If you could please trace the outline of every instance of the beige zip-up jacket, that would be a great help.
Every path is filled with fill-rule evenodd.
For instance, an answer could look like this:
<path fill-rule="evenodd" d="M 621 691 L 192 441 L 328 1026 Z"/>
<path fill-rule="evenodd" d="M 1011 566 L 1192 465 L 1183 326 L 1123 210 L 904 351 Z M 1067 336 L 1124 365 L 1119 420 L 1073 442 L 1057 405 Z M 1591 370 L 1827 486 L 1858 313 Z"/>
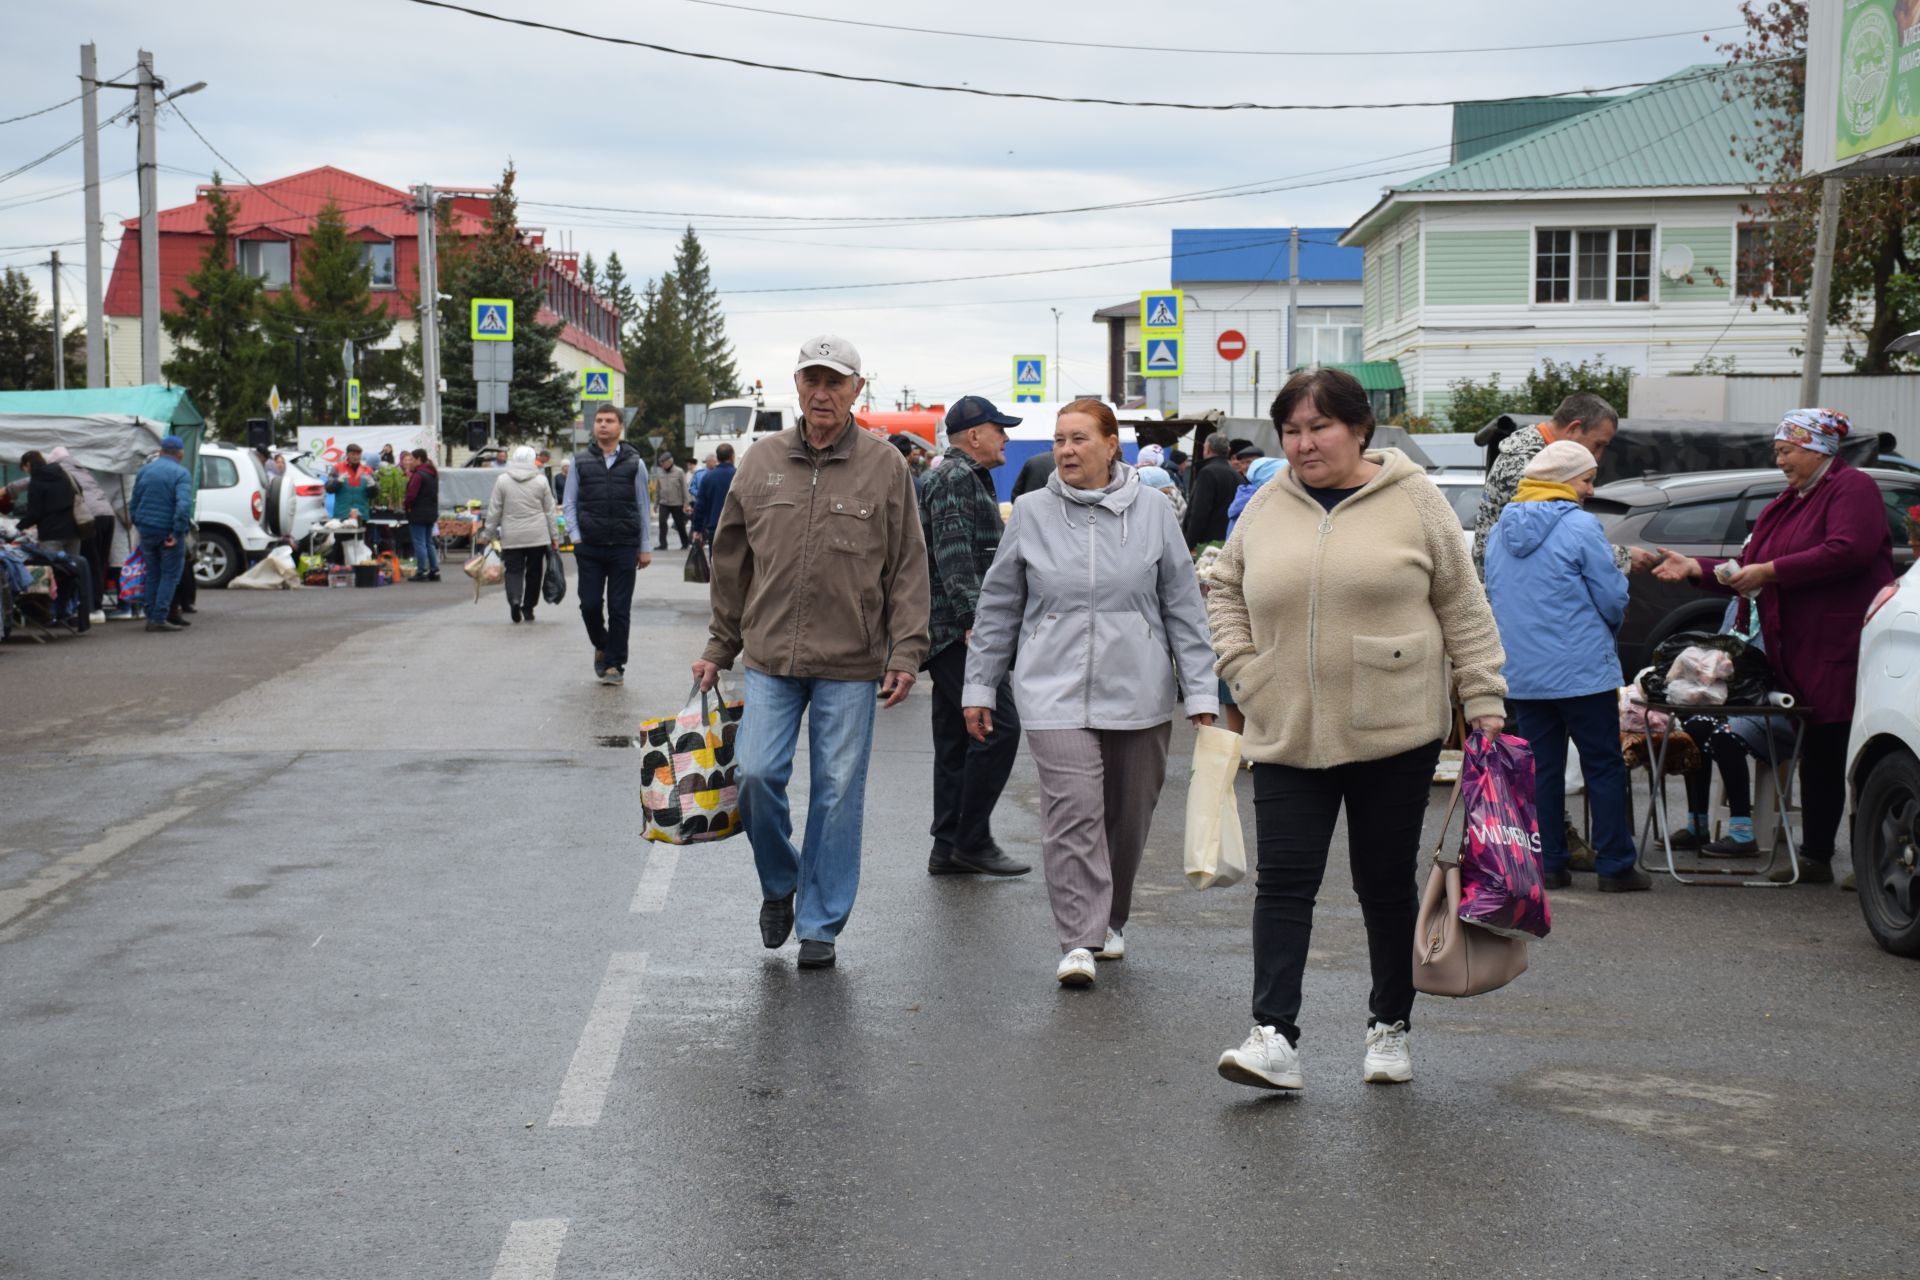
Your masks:
<path fill-rule="evenodd" d="M 1385 758 L 1444 737 L 1450 725 L 1447 661 L 1467 718 L 1504 713 L 1504 654 L 1492 613 L 1464 542 L 1458 517 L 1424 472 L 1397 449 L 1365 452 L 1382 470 L 1329 513 L 1308 492 L 1291 467 L 1262 487 L 1245 508 L 1209 579 L 1208 613 L 1217 666 L 1246 717 L 1242 754 L 1255 761 L 1314 768 Z"/>
<path fill-rule="evenodd" d="M 800 427 L 758 441 L 740 461 L 713 538 L 710 637 L 702 658 L 726 669 L 741 655 L 746 665 L 767 675 L 875 681 L 887 670 L 917 672 L 927 656 L 930 597 L 928 560 L 911 474 L 900 452 L 849 420 L 835 444 L 816 459 L 808 453 Z"/>

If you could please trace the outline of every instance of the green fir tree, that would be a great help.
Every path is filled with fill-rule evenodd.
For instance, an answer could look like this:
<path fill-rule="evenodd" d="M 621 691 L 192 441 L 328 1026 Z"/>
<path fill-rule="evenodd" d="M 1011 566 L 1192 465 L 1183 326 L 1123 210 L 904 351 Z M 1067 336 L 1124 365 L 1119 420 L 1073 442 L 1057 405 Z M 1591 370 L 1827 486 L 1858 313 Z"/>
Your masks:
<path fill-rule="evenodd" d="M 176 311 L 162 314 L 162 325 L 174 344 L 174 355 L 161 369 L 168 381 L 183 388 L 217 434 L 238 435 L 249 418 L 265 416 L 272 377 L 269 338 L 262 325 L 265 310 L 263 281 L 237 267 L 232 242 L 233 206 L 216 174 L 207 195 L 207 228 L 210 240 L 197 268 L 175 292 Z"/>
<path fill-rule="evenodd" d="M 629 431 L 631 437 L 660 433 L 675 441 L 681 437 L 685 404 L 705 404 L 715 397 L 699 362 L 690 329 L 681 310 L 680 293 L 674 276 L 670 273 L 657 285 L 649 279 L 640 298 L 640 316 L 627 364 L 628 399 L 639 409 Z"/>
<path fill-rule="evenodd" d="M 8 267 L 0 278 L 0 390 L 25 390 L 50 389 L 54 386 L 52 352 L 54 327 L 51 315 L 42 312 L 40 301 L 28 274 Z M 63 339 L 68 387 L 84 386 L 84 330 L 67 331 Z"/>
<path fill-rule="evenodd" d="M 339 207 L 330 201 L 318 214 L 309 241 L 300 251 L 295 285 L 266 305 L 266 328 L 274 340 L 276 381 L 282 387 L 299 385 L 304 415 L 309 421 L 347 424 L 347 375 L 343 353 L 346 342 L 353 342 L 357 373 L 362 385 L 362 422 L 378 422 L 392 412 L 393 389 L 403 372 L 400 351 L 374 349 L 391 335 L 394 325 L 384 298 L 374 298 L 371 287 L 372 274 L 363 243 L 350 235 Z"/>
<path fill-rule="evenodd" d="M 724 315 L 712 282 L 707 258 L 692 225 L 688 226 L 676 250 L 673 269 L 668 279 L 675 282 L 679 306 L 697 360 L 708 387 L 707 400 L 735 395 L 740 388 L 734 355 L 726 335 Z"/>

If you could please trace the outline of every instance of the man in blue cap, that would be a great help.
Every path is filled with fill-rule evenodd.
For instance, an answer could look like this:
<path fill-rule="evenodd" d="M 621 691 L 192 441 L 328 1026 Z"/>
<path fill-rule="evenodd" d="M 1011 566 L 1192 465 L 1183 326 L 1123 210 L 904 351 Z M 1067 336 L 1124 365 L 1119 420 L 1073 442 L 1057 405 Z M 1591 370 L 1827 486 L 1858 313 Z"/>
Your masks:
<path fill-rule="evenodd" d="M 929 555 L 931 584 L 930 651 L 924 666 L 933 680 L 932 732 L 934 749 L 932 846 L 929 874 L 1019 875 L 1031 869 L 999 849 L 991 833 L 991 815 L 1011 772 L 1019 744 L 1019 722 L 1009 683 L 1000 685 L 992 731 L 984 742 L 973 742 L 966 729 L 962 705 L 967 649 L 982 580 L 996 555 L 1004 529 L 991 470 L 1004 463 L 1008 428 L 1021 422 L 981 396 L 962 396 L 945 416 L 949 445 L 940 466 L 926 473 L 920 511 Z"/>
<path fill-rule="evenodd" d="M 160 454 L 146 464 L 138 474 L 128 505 L 128 516 L 137 529 L 146 574 L 143 606 L 146 632 L 175 632 L 184 628 L 168 619 L 177 589 L 181 581 L 194 504 L 194 488 L 191 474 L 182 462 L 185 444 L 181 437 L 169 434 L 160 441 Z"/>

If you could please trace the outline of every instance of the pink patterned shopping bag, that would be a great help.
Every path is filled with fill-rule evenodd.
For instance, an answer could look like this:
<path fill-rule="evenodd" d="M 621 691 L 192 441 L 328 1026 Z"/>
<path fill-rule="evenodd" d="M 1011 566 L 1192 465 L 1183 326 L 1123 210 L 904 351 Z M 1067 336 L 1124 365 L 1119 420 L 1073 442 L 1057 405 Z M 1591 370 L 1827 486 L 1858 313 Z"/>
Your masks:
<path fill-rule="evenodd" d="M 1493 739 L 1476 730 L 1466 742 L 1461 785 L 1465 801 L 1466 821 L 1460 857 L 1461 891 L 1459 918 L 1506 936 L 1546 936 L 1550 929 L 1550 911 L 1544 884 L 1535 801 L 1535 762 L 1526 740 L 1505 734 Z"/>

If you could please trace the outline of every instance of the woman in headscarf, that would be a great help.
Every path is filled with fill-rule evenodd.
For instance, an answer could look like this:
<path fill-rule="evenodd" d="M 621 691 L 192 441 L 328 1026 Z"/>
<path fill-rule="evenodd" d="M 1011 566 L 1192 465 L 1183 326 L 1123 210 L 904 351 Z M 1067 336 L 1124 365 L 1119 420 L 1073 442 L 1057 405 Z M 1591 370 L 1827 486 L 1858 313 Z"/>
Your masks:
<path fill-rule="evenodd" d="M 1163 466 L 1156 464 L 1143 464 L 1137 470 L 1141 485 L 1146 488 L 1156 489 L 1167 497 L 1173 508 L 1176 520 L 1184 521 L 1186 503 L 1171 475 Z"/>
<path fill-rule="evenodd" d="M 541 600 L 547 552 L 556 540 L 556 506 L 551 486 L 535 463 L 533 448 L 521 445 L 513 450 L 505 473 L 497 480 L 489 500 L 484 527 L 494 532 L 505 559 L 505 588 L 513 623 L 535 621 L 535 608 Z"/>
<path fill-rule="evenodd" d="M 1804 883 L 1831 883 L 1836 838 L 1846 807 L 1845 765 L 1852 720 L 1861 623 L 1876 592 L 1894 580 L 1889 522 L 1878 485 L 1839 456 L 1840 444 L 1851 428 L 1845 415 L 1830 409 L 1808 408 L 1789 411 L 1775 433 L 1774 455 L 1789 487 L 1759 514 L 1742 560 L 1688 557 L 1664 548 L 1654 575 L 1667 582 L 1694 581 L 1703 591 L 1743 597 L 1740 625 L 1747 625 L 1755 608 L 1776 685 L 1813 713 L 1802 747 L 1800 777 L 1803 828 L 1799 874 Z M 1793 875 L 1789 867 L 1774 874 L 1783 882 Z"/>

